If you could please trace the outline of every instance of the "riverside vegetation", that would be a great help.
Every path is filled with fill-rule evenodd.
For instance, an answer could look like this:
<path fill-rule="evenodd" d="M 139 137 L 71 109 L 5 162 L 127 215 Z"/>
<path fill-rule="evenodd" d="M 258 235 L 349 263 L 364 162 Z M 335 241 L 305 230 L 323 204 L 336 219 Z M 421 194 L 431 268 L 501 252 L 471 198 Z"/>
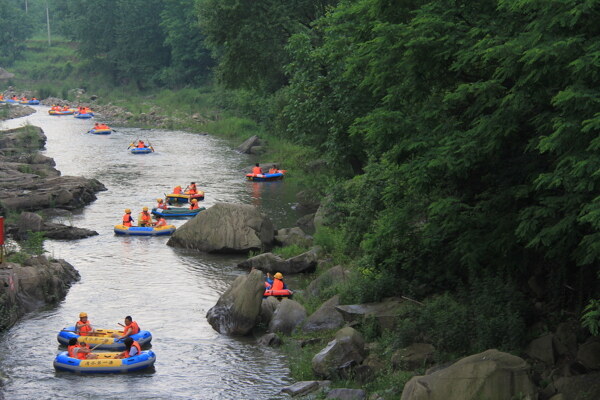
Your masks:
<path fill-rule="evenodd" d="M 245 3 L 231 0 L 111 1 L 108 8 L 102 2 L 56 1 L 52 8 L 62 37 L 49 48 L 42 36 L 26 42 L 27 32 L 2 61 L 17 76 L 3 85 L 19 90 L 32 90 L 39 98 L 54 97 L 101 106 L 116 105 L 128 111 L 128 124 L 152 124 L 214 134 L 236 143 L 256 133 L 269 144 L 260 161 L 277 161 L 290 171 L 287 178 L 311 189 L 327 206 L 327 221 L 313 236 L 333 262 L 352 269 L 350 281 L 329 286 L 319 301 L 339 292 L 342 305 L 376 301 L 387 295 L 404 295 L 420 301 L 392 331 L 381 332 L 367 320 L 360 328 L 367 339 L 378 342 L 383 359 L 417 337 L 436 346 L 439 363 L 493 347 L 521 355 L 526 342 L 564 321 L 583 322 L 578 335 L 599 335 L 600 196 L 599 122 L 597 77 L 598 9 L 583 1 L 473 1 L 466 4 L 449 1 L 305 0 L 286 6 L 266 0 Z M 310 360 L 315 351 L 310 345 L 292 353 L 291 371 L 296 379 L 311 379 Z M 413 373 L 387 370 L 365 386 L 371 392 L 402 385 Z M 111 21 L 98 32 L 87 24 L 91 21 Z M 305 303 L 310 312 L 320 303 L 312 298 Z"/>

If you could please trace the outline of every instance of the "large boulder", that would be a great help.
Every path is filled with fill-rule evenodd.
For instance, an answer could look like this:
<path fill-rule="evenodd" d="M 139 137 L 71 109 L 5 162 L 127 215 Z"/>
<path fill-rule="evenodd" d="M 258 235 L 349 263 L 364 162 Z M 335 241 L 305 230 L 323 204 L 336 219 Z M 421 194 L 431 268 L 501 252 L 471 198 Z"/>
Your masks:
<path fill-rule="evenodd" d="M 278 332 L 289 335 L 300 325 L 303 323 L 307 315 L 305 308 L 299 303 L 293 300 L 284 298 L 276 309 L 269 324 L 269 332 Z"/>
<path fill-rule="evenodd" d="M 79 274 L 72 265 L 63 260 L 51 260 L 42 256 L 28 258 L 21 264 L 5 262 L 0 265 L 0 331 L 6 329 L 14 324 L 18 318 L 26 313 L 48 304 L 53 304 L 63 299 L 72 283 L 80 279 Z"/>
<path fill-rule="evenodd" d="M 199 250 L 211 253 L 246 253 L 250 251 L 259 251 L 270 247 L 273 241 L 274 232 L 273 225 L 270 219 L 261 214 L 257 208 L 251 205 L 223 203 L 217 203 L 184 224 L 176 230 L 167 243 L 169 246 L 186 248 Z"/>
<path fill-rule="evenodd" d="M 323 303 L 319 309 L 317 310 L 307 319 L 302 328 L 303 332 L 317 332 L 325 330 L 329 330 L 338 329 L 344 325 L 344 320 L 340 313 L 334 308 L 339 305 L 339 295 L 335 295 L 335 296 Z"/>
<path fill-rule="evenodd" d="M 290 274 L 296 274 L 300 273 L 311 272 L 315 270 L 318 260 L 318 248 L 314 248 L 297 256 L 285 260 L 279 256 L 271 253 L 264 253 L 250 258 L 238 264 L 239 267 L 251 269 L 253 268 L 258 269 L 264 272 L 268 272 L 273 273 L 280 272 L 285 275 Z"/>
<path fill-rule="evenodd" d="M 349 270 L 345 270 L 342 266 L 338 265 L 327 270 L 309 284 L 304 292 L 309 296 L 320 297 L 321 293 L 326 289 L 337 283 L 344 282 L 348 279 L 350 274 Z"/>
<path fill-rule="evenodd" d="M 532 400 L 537 399 L 537 391 L 530 377 L 530 367 L 524 360 L 519 357 L 493 349 L 467 357 L 446 368 L 425 376 L 415 376 L 406 384 L 402 393 L 401 400 L 503 400 L 515 398 L 526 400 Z"/>
<path fill-rule="evenodd" d="M 600 338 L 593 337 L 589 339 L 579 347 L 577 355 L 577 361 L 583 365 L 586 369 L 591 370 L 600 370 Z"/>
<path fill-rule="evenodd" d="M 208 321 L 213 328 L 220 333 L 231 335 L 247 335 L 254 327 L 261 309 L 262 298 L 264 291 L 264 279 L 261 271 L 253 270 L 248 275 L 242 276 L 238 276 L 227 290 L 219 299 L 216 305 L 209 310 L 206 316 Z"/>
<path fill-rule="evenodd" d="M 311 236 L 304 233 L 304 231 L 298 227 L 294 227 L 292 228 L 285 228 L 277 230 L 274 240 L 275 243 L 280 246 L 288 246 L 295 245 L 306 248 L 312 246 L 313 240 Z"/>
<path fill-rule="evenodd" d="M 83 228 L 79 228 L 56 223 L 50 223 L 44 222 L 41 216 L 35 213 L 27 212 L 22 212 L 19 218 L 19 221 L 13 235 L 17 240 L 25 240 L 29 238 L 29 232 L 43 232 L 44 238 L 53 239 L 73 240 L 98 235 L 97 232 Z"/>
<path fill-rule="evenodd" d="M 336 308 L 342 315 L 345 321 L 349 323 L 362 322 L 367 317 L 374 318 L 381 330 L 389 330 L 393 329 L 397 320 L 403 317 L 407 310 L 406 302 L 400 298 L 391 297 L 385 299 L 381 302 L 375 303 L 369 303 L 354 305 L 346 305 L 336 306 Z"/>
<path fill-rule="evenodd" d="M 260 321 L 265 324 L 268 325 L 271 321 L 275 312 L 275 310 L 279 307 L 280 303 L 275 296 L 267 296 L 267 298 L 263 299 L 261 306 L 260 315 Z"/>
<path fill-rule="evenodd" d="M 414 343 L 409 346 L 398 350 L 392 355 L 391 362 L 394 368 L 409 370 L 420 368 L 432 362 L 435 350 L 433 345 L 426 343 Z"/>
<path fill-rule="evenodd" d="M 334 339 L 312 359 L 312 368 L 315 375 L 326 378 L 328 378 L 340 376 L 340 372 L 349 366 L 358 365 L 364 360 L 366 354 L 364 340 L 358 331 L 350 327 L 346 327 L 338 331 Z"/>
<path fill-rule="evenodd" d="M 237 151 L 241 152 L 242 153 L 250 154 L 252 147 L 256 146 L 260 146 L 261 142 L 258 136 L 254 135 L 249 138 L 245 141 L 239 146 L 238 145 Z"/>

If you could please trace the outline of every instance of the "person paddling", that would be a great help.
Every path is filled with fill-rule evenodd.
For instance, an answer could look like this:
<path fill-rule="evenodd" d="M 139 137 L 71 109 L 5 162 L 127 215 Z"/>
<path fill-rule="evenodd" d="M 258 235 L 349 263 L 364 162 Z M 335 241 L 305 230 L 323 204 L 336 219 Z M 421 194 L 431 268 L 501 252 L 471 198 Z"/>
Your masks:
<path fill-rule="evenodd" d="M 83 336 L 93 335 L 95 331 L 91 323 L 88 319 L 88 317 L 87 313 L 83 312 L 82 311 L 79 315 L 79 321 L 76 322 L 75 327 L 75 331 L 78 335 Z"/>
<path fill-rule="evenodd" d="M 126 350 L 120 354 L 117 358 L 129 358 L 141 354 L 141 347 L 138 342 L 134 340 L 130 337 L 126 337 L 124 340 L 124 343 L 126 347 Z"/>
<path fill-rule="evenodd" d="M 134 220 L 131 215 L 131 209 L 127 208 L 124 212 L 125 212 L 122 219 L 123 223 L 122 224 L 127 227 L 131 227 L 134 221 Z"/>
<path fill-rule="evenodd" d="M 113 336 L 119 339 L 123 339 L 136 334 L 140 332 L 140 330 L 139 326 L 136 321 L 133 321 L 131 316 L 126 316 L 124 320 L 125 325 L 124 326 L 123 333 L 122 335 L 114 334 Z"/>

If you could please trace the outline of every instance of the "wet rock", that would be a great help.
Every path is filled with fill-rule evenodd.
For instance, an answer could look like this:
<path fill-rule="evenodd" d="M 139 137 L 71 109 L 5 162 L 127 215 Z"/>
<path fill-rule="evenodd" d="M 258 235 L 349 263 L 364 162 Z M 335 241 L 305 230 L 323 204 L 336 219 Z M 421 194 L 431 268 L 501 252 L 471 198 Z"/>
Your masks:
<path fill-rule="evenodd" d="M 274 333 L 267 333 L 258 339 L 257 343 L 264 346 L 276 347 L 281 345 L 282 343 L 281 339 Z"/>
<path fill-rule="evenodd" d="M 269 218 L 261 214 L 255 206 L 241 204 L 217 203 L 184 224 L 176 230 L 167 243 L 169 246 L 201 250 L 210 253 L 246 253 L 250 251 L 257 251 L 270 247 L 273 241 L 273 225 Z"/>
<path fill-rule="evenodd" d="M 264 291 L 264 278 L 260 271 L 255 270 L 244 276 L 238 276 L 226 291 L 219 299 L 216 305 L 209 310 L 206 316 L 208 321 L 213 328 L 220 333 L 231 335 L 247 335 L 254 327 L 261 308 L 261 304 Z"/>
<path fill-rule="evenodd" d="M 292 385 L 283 388 L 280 392 L 288 394 L 293 397 L 298 396 L 303 396 L 316 391 L 322 388 L 330 385 L 331 381 L 300 381 L 302 382 L 297 382 Z"/>
<path fill-rule="evenodd" d="M 271 321 L 276 309 L 281 304 L 276 298 L 272 296 L 268 296 L 265 300 L 264 298 L 261 305 L 260 318 L 261 322 L 268 325 Z"/>
<path fill-rule="evenodd" d="M 80 279 L 79 274 L 72 265 L 63 260 L 51 260 L 42 256 L 28 258 L 23 265 L 5 262 L 0 265 L 0 331 L 9 328 L 24 314 L 39 308 L 47 304 L 53 304 L 65 298 L 68 289 L 72 283 Z"/>

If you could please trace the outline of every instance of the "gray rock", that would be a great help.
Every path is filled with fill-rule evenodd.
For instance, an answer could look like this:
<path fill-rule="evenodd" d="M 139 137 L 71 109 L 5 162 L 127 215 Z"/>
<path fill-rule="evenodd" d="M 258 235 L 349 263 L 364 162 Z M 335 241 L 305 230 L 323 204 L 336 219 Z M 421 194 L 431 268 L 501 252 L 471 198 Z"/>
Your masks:
<path fill-rule="evenodd" d="M 393 366 L 398 369 L 411 370 L 424 367 L 432 362 L 435 350 L 433 345 L 426 343 L 414 343 L 405 348 L 397 350 L 392 356 L 391 361 Z"/>
<path fill-rule="evenodd" d="M 269 346 L 273 347 L 280 346 L 282 343 L 281 339 L 274 333 L 267 333 L 259 338 L 257 342 L 259 344 L 265 346 Z"/>
<path fill-rule="evenodd" d="M 555 358 L 553 342 L 555 340 L 553 334 L 549 333 L 542 336 L 531 341 L 527 347 L 525 351 L 527 355 L 533 358 L 543 362 L 549 366 L 553 366 L 555 363 Z"/>
<path fill-rule="evenodd" d="M 299 218 L 296 222 L 296 223 L 300 229 L 304 232 L 308 234 L 312 234 L 315 232 L 315 228 L 314 221 L 315 213 L 310 213 Z"/>
<path fill-rule="evenodd" d="M 336 306 L 336 309 L 341 312 L 345 321 L 349 323 L 358 322 L 362 322 L 366 316 L 374 317 L 378 323 L 381 330 L 386 330 L 393 329 L 396 320 L 403 316 L 407 309 L 404 300 L 397 298 L 387 298 L 383 301 L 378 303 L 368 303 L 356 305 L 346 305 Z"/>
<path fill-rule="evenodd" d="M 429 375 L 413 377 L 405 386 L 402 393 L 401 400 L 478 400 L 484 398 L 488 400 L 504 400 L 514 398 L 529 400 L 537 399 L 537 391 L 530 377 L 530 366 L 522 359 L 512 355 L 494 350 L 487 351 L 464 358 L 449 367 Z"/>
<path fill-rule="evenodd" d="M 342 267 L 338 265 L 331 268 L 327 270 L 309 284 L 306 289 L 305 293 L 310 296 L 319 297 L 323 289 L 331 286 L 337 283 L 343 282 L 347 280 L 349 276 L 350 272 Z"/>
<path fill-rule="evenodd" d="M 355 389 L 340 388 L 334 389 L 328 392 L 326 399 L 349 400 L 364 400 L 366 397 L 366 392 L 361 389 Z"/>
<path fill-rule="evenodd" d="M 344 320 L 340 313 L 335 308 L 335 306 L 339 305 L 339 295 L 336 295 L 325 302 L 307 319 L 302 328 L 303 332 L 316 332 L 326 330 L 338 329 L 344 325 Z"/>
<path fill-rule="evenodd" d="M 280 304 L 275 311 L 269 325 L 269 332 L 280 332 L 289 336 L 294 331 L 296 327 L 303 323 L 307 314 L 305 309 L 299 302 L 285 298 L 280 303 Z"/>
<path fill-rule="evenodd" d="M 283 388 L 280 392 L 288 394 L 292 396 L 299 396 L 308 394 L 317 390 L 320 388 L 319 381 L 300 381 L 302 382 L 297 382 L 292 385 Z"/>
<path fill-rule="evenodd" d="M 169 246 L 195 249 L 211 253 L 246 253 L 250 251 L 255 251 L 270 247 L 273 241 L 273 225 L 269 218 L 262 215 L 255 206 L 241 204 L 217 203 L 184 224 L 176 230 L 167 243 Z"/>
<path fill-rule="evenodd" d="M 285 228 L 277 230 L 276 234 L 274 238 L 275 243 L 280 246 L 284 246 L 297 245 L 297 246 L 307 248 L 311 246 L 313 241 L 311 236 L 304 233 L 304 231 L 298 227 L 292 228 Z"/>
<path fill-rule="evenodd" d="M 237 151 L 248 154 L 250 153 L 250 149 L 254 146 L 259 146 L 260 144 L 260 140 L 258 136 L 254 135 L 249 138 L 245 141 L 239 146 L 238 145 Z"/>
<path fill-rule="evenodd" d="M 350 327 L 346 327 L 337 332 L 335 338 L 323 349 L 312 358 L 312 368 L 314 373 L 318 376 L 327 378 L 341 376 L 340 370 L 344 370 L 348 366 L 360 364 L 364 359 L 366 354 L 364 346 L 364 341 L 359 332 Z"/>
<path fill-rule="evenodd" d="M 600 338 L 596 338 L 592 337 L 580 346 L 577 353 L 577 361 L 587 368 L 589 370 L 600 370 Z"/>
<path fill-rule="evenodd" d="M 317 211 L 320 205 L 319 196 L 314 191 L 306 190 L 297 193 L 296 198 L 298 202 L 298 208 L 305 211 L 309 213 L 313 213 Z"/>
<path fill-rule="evenodd" d="M 269 296 L 263 300 L 261 304 L 260 317 L 261 322 L 268 325 L 271 321 L 276 309 L 281 304 L 274 296 Z"/>
<path fill-rule="evenodd" d="M 232 335 L 247 335 L 254 327 L 261 308 L 262 299 L 264 291 L 264 281 L 262 273 L 255 270 L 244 276 L 238 276 L 227 290 L 219 299 L 216 305 L 209 310 L 206 317 L 211 326 L 220 333 Z"/>
<path fill-rule="evenodd" d="M 279 256 L 272 253 L 264 253 L 250 258 L 240 263 L 238 263 L 238 267 L 243 268 L 250 269 L 254 268 L 266 272 L 274 273 L 282 271 L 286 271 L 286 274 L 288 269 L 286 260 L 285 260 Z"/>

